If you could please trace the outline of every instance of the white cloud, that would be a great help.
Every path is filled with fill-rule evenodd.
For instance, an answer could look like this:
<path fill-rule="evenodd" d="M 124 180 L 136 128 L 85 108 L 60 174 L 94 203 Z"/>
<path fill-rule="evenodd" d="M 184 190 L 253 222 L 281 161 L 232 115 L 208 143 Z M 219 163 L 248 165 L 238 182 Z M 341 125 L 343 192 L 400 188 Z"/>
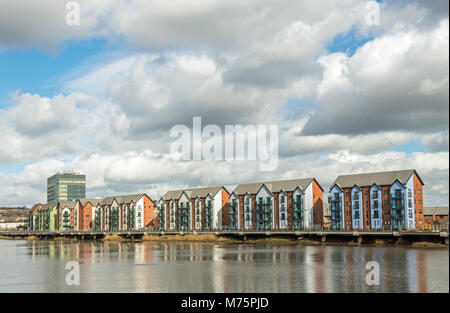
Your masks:
<path fill-rule="evenodd" d="M 307 135 L 337 133 L 342 134 L 356 134 L 385 131 L 401 130 L 418 131 L 448 130 L 448 106 L 449 96 L 448 91 L 449 37 L 448 32 L 449 26 L 447 18 L 435 28 L 426 31 L 414 30 L 402 31 L 384 35 L 365 44 L 351 57 L 338 53 L 321 57 L 319 61 L 324 67 L 324 76 L 319 88 L 319 95 L 316 102 L 317 111 L 305 126 L 303 134 Z"/>
<path fill-rule="evenodd" d="M 46 50 L 56 50 L 63 41 L 98 37 L 123 43 L 134 53 L 113 59 L 100 55 L 63 76 L 62 94 L 50 97 L 18 92 L 10 98 L 10 107 L 0 112 L 0 163 L 27 162 L 28 166 L 16 174 L 0 174 L 0 200 L 14 201 L 19 196 L 27 204 L 45 200 L 45 178 L 58 170 L 75 169 L 87 172 L 89 196 L 145 191 L 156 197 L 171 187 L 227 184 L 315 175 L 325 187 L 339 174 L 415 167 L 426 181 L 427 202 L 448 204 L 448 23 L 448 13 L 442 13 L 445 2 L 416 1 L 412 3 L 385 1 L 381 13 L 381 27 L 365 26 L 365 0 L 338 1 L 256 0 L 252 2 L 203 0 L 188 4 L 184 1 L 80 1 L 82 10 L 81 23 L 79 28 L 63 25 L 66 13 L 59 0 L 49 0 L 31 4 L 27 1 L 0 2 L 0 49 L 31 46 Z M 280 129 L 280 161 L 278 170 L 272 173 L 260 173 L 257 162 L 175 162 L 167 156 L 170 144 L 169 129 L 176 124 L 191 125 L 193 116 L 201 116 L 203 124 L 277 124 Z M 351 32 L 356 38 L 375 37 L 350 56 L 344 53 L 328 53 L 329 45 L 337 35 Z M 431 150 L 426 153 L 388 152 L 407 143 L 416 140 Z"/>

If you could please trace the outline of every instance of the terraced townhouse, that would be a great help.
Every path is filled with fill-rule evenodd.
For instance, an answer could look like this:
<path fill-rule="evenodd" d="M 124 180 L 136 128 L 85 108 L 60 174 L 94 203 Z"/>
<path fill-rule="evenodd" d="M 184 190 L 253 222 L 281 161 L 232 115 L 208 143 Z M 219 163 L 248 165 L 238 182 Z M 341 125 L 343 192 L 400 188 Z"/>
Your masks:
<path fill-rule="evenodd" d="M 154 227 L 153 222 L 156 216 L 156 214 L 153 202 L 149 196 L 143 193 L 139 194 L 118 196 L 114 196 L 105 198 L 100 201 L 94 211 L 93 216 L 94 231 L 122 231 L 143 229 L 145 227 Z"/>
<path fill-rule="evenodd" d="M 75 215 L 77 218 L 75 225 L 75 231 L 89 231 L 94 229 L 94 224 L 93 222 L 95 213 L 102 199 L 77 199 L 75 207 Z"/>
<path fill-rule="evenodd" d="M 230 222 L 229 226 L 231 230 L 299 230 L 321 228 L 323 224 L 323 189 L 315 178 L 307 178 L 278 181 L 274 181 L 246 184 L 240 184 L 232 193 L 230 197 L 230 207 L 229 212 Z"/>
<path fill-rule="evenodd" d="M 223 225 L 228 223 L 228 218 L 224 213 L 228 210 L 230 193 L 222 186 L 213 187 L 189 189 L 172 190 L 165 193 L 158 201 L 158 230 L 175 231 L 201 231 L 218 230 L 223 229 Z"/>
<path fill-rule="evenodd" d="M 415 169 L 392 171 L 337 176 L 330 189 L 328 202 L 329 200 L 331 217 L 330 229 L 337 230 L 405 230 L 424 229 L 423 188 L 423 182 Z"/>
<path fill-rule="evenodd" d="M 57 201 L 52 202 L 40 205 L 38 208 L 32 211 L 34 215 L 32 218 L 34 222 L 33 223 L 33 230 L 46 231 L 59 231 L 59 222 L 58 205 Z"/>
<path fill-rule="evenodd" d="M 145 193 L 129 195 L 107 197 L 103 199 L 79 199 L 75 201 L 56 201 L 45 204 L 37 204 L 31 208 L 30 229 L 52 231 L 126 231 L 143 229 L 165 231 L 259 230 L 298 230 L 319 229 L 324 226 L 324 216 L 323 189 L 315 178 L 288 180 L 241 184 L 230 194 L 225 187 L 221 186 L 167 191 L 156 203 Z M 423 182 L 415 169 L 406 170 L 338 176 L 330 188 L 328 200 L 327 228 L 334 230 L 412 230 L 425 228 L 423 201 Z"/>

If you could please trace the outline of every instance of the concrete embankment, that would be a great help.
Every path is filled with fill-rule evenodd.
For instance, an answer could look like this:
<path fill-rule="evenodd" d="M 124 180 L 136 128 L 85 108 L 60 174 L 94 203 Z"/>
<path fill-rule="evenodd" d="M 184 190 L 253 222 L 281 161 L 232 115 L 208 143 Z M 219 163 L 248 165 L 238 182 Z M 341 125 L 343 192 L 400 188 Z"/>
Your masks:
<path fill-rule="evenodd" d="M 112 233 L 100 232 L 22 232 L 0 233 L 0 239 L 13 240 L 101 240 L 105 242 L 153 241 L 164 242 L 200 242 L 223 243 L 266 244 L 280 244 L 285 245 L 289 244 L 302 245 L 335 245 L 358 246 L 391 246 L 422 247 L 431 248 L 448 247 L 448 233 L 443 232 L 439 233 L 431 232 L 401 232 L 329 232 L 319 231 L 315 232 L 309 231 L 301 232 L 297 231 L 269 232 L 247 231 L 246 232 L 240 231 L 233 232 L 227 231 L 205 232 L 201 233 L 191 232 L 144 232 L 137 231 L 133 232 L 116 232 Z"/>
<path fill-rule="evenodd" d="M 240 242 L 240 240 L 232 239 L 220 236 L 217 236 L 213 234 L 196 234 L 198 235 L 190 234 L 184 235 L 145 235 L 142 237 L 142 241 L 172 241 L 195 242 Z"/>

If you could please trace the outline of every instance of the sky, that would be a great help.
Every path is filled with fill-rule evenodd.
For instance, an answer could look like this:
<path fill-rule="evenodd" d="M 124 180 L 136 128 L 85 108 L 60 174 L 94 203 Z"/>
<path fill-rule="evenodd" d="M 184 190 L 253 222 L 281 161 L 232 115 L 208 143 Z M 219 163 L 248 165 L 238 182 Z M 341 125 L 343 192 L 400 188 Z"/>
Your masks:
<path fill-rule="evenodd" d="M 29 205 L 46 202 L 46 178 L 59 171 L 74 170 L 87 174 L 87 197 L 98 197 L 143 192 L 157 200 L 165 191 L 176 188 L 224 185 L 231 190 L 236 184 L 281 179 L 315 177 L 326 191 L 338 175 L 415 168 L 424 182 L 424 205 L 449 205 L 449 21 L 447 0 L 378 1 L 376 7 L 372 1 L 350 0 L 306 1 L 290 0 L 227 0 L 166 1 L 118 0 L 80 0 L 80 25 L 67 25 L 66 0 L 0 1 L 0 207 Z M 279 129 L 278 166 L 274 171 L 261 171 L 258 162 L 246 160 L 216 161 L 206 160 L 196 161 L 174 160 L 170 132 L 174 125 L 181 124 L 192 127 L 194 116 L 201 116 L 203 125 L 277 125 Z"/>

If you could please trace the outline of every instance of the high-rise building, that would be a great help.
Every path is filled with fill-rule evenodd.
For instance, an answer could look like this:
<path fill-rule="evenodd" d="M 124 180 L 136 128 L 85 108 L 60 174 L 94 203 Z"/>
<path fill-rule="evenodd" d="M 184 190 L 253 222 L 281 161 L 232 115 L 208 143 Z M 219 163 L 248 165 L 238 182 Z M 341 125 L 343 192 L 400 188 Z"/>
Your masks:
<path fill-rule="evenodd" d="M 86 175 L 80 173 L 72 172 L 66 172 L 64 173 L 58 173 L 52 176 L 47 179 L 47 203 L 54 201 L 66 200 L 67 201 L 74 201 L 78 199 L 82 199 L 86 198 Z"/>

